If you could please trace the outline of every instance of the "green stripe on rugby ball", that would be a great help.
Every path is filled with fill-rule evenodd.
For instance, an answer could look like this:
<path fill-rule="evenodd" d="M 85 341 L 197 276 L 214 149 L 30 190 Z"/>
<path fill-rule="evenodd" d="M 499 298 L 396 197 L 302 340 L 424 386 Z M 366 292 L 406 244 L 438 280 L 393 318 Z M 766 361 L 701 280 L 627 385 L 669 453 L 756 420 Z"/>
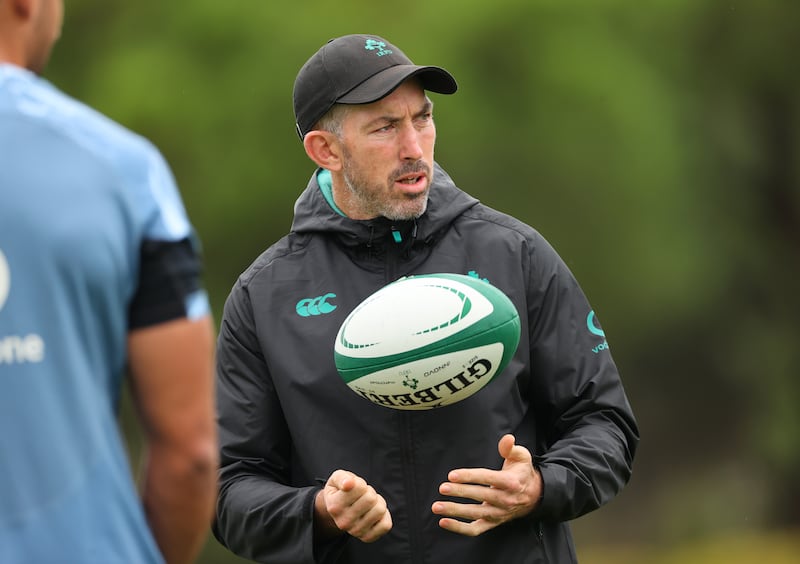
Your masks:
<path fill-rule="evenodd" d="M 515 352 L 520 339 L 520 323 L 517 311 L 510 299 L 500 290 L 483 280 L 460 274 L 443 273 L 406 277 L 385 286 L 361 302 L 348 316 L 342 324 L 336 337 L 334 352 L 335 365 L 344 381 L 349 384 L 371 373 L 418 360 L 498 342 L 503 345 L 502 359 L 493 374 L 498 374 L 507 364 Z"/>

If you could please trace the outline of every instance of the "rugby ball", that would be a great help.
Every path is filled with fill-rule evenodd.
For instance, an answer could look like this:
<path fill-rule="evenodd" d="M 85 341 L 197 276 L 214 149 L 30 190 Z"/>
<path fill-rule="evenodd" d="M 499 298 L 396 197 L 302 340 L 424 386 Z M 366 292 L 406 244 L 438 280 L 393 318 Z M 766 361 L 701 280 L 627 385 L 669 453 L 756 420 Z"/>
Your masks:
<path fill-rule="evenodd" d="M 479 391 L 504 369 L 517 349 L 520 337 L 520 319 L 514 305 L 504 293 L 486 281 L 466 275 L 442 273 L 404 277 L 383 287 L 362 301 L 346 318 L 339 329 L 334 346 L 334 361 L 340 376 L 351 390 L 378 405 L 401 410 L 423 410 L 441 407 L 461 401 Z"/>

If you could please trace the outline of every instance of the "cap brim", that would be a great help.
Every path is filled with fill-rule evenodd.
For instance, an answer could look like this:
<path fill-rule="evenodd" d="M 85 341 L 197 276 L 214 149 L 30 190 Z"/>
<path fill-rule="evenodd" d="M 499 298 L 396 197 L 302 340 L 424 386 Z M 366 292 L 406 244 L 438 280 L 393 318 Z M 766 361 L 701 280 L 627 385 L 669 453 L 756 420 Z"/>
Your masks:
<path fill-rule="evenodd" d="M 419 78 L 425 90 L 442 94 L 454 94 L 457 89 L 457 83 L 451 74 L 442 68 L 433 66 L 397 65 L 386 69 L 372 76 L 336 100 L 338 103 L 349 104 L 364 104 L 376 101 L 388 95 L 407 79 L 413 77 Z"/>

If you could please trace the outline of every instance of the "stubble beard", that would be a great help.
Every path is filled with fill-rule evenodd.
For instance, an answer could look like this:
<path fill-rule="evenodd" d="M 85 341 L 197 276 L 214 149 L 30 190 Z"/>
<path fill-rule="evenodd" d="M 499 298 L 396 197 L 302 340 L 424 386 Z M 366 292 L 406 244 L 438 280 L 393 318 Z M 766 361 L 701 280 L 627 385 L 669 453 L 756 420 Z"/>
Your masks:
<path fill-rule="evenodd" d="M 405 164 L 390 174 L 387 185 L 383 187 L 370 186 L 352 164 L 352 160 L 345 155 L 343 170 L 343 176 L 345 184 L 351 195 L 355 204 L 363 214 L 369 217 L 383 216 L 392 221 L 401 221 L 414 219 L 419 217 L 426 211 L 431 179 L 431 171 L 429 166 L 421 160 Z M 402 200 L 392 200 L 385 197 L 386 194 L 392 195 L 395 180 L 401 176 L 417 172 L 425 174 L 429 184 L 425 191 L 413 197 Z"/>

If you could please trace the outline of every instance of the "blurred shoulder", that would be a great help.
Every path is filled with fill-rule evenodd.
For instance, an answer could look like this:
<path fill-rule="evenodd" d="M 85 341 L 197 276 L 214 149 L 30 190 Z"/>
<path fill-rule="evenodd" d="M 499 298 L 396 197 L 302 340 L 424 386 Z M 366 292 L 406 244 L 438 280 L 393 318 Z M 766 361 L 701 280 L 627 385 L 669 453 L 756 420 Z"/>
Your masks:
<path fill-rule="evenodd" d="M 23 120 L 38 128 L 76 144 L 96 157 L 118 166 L 145 166 L 163 160 L 159 150 L 146 138 L 134 132 L 86 104 L 66 94 L 46 80 L 24 69 L 4 64 L 0 69 L 0 83 L 3 93 L 3 111 L 14 115 L 16 119 Z"/>

